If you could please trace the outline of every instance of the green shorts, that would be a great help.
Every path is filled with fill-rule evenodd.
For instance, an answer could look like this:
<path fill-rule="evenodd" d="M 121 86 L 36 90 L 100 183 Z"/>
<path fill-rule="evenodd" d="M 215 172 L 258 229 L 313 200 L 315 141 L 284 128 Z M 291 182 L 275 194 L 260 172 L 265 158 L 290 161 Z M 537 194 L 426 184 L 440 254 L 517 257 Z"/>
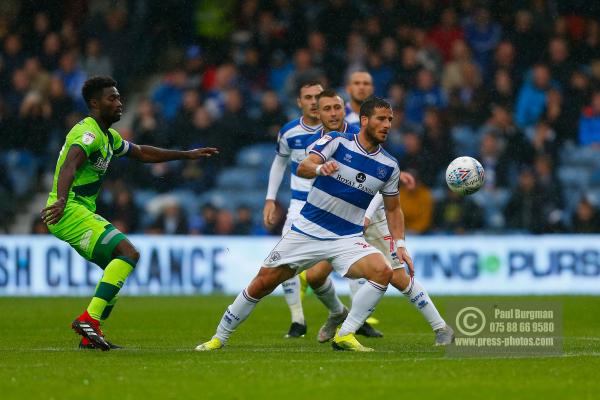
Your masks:
<path fill-rule="evenodd" d="M 68 243 L 83 257 L 87 260 L 92 262 L 104 269 L 112 259 L 113 251 L 120 241 L 127 240 L 126 236 L 117 229 L 100 215 L 94 213 L 82 205 L 74 202 L 69 202 L 65 209 L 64 215 L 58 223 L 53 225 L 48 225 L 49 231 L 58 238 Z"/>

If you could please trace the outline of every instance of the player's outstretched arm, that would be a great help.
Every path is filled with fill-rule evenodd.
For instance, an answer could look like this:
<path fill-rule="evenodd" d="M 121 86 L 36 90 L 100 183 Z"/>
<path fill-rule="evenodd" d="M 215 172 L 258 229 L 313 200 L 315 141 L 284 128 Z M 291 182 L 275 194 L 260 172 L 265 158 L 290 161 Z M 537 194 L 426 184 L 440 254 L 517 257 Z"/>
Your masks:
<path fill-rule="evenodd" d="M 311 152 L 300 164 L 297 170 L 297 175 L 303 178 L 312 179 L 319 175 L 328 176 L 339 170 L 338 162 L 332 161 L 326 161 L 320 156 Z"/>
<path fill-rule="evenodd" d="M 145 163 L 156 163 L 177 160 L 193 160 L 205 157 L 210 157 L 215 154 L 219 153 L 218 149 L 210 147 L 204 148 L 198 148 L 186 151 L 165 149 L 151 146 L 130 143 L 130 147 L 127 156 Z"/>
<path fill-rule="evenodd" d="M 414 274 L 414 269 L 413 262 L 407 251 L 404 243 L 405 235 L 404 215 L 401 207 L 399 194 L 392 196 L 383 196 L 383 199 L 385 210 L 388 227 L 394 241 L 396 249 L 396 254 L 400 260 L 402 262 L 407 264 L 411 278 Z"/>
<path fill-rule="evenodd" d="M 82 148 L 74 145 L 70 147 L 65 160 L 59 172 L 57 183 L 57 201 L 45 208 L 41 212 L 41 217 L 44 223 L 49 224 L 57 224 L 63 216 L 68 197 L 68 194 L 74 179 L 76 171 L 85 163 L 87 156 Z"/>

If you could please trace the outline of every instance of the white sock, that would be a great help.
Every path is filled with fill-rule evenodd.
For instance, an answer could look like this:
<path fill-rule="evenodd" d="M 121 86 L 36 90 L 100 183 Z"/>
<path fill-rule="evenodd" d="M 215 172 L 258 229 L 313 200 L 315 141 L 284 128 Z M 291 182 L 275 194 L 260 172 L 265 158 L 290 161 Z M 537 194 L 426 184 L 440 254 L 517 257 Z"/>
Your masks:
<path fill-rule="evenodd" d="M 446 324 L 433 303 L 426 290 L 418 280 L 413 278 L 410 285 L 401 293 L 412 303 L 428 322 L 434 331 L 438 329 L 443 328 Z"/>
<path fill-rule="evenodd" d="M 331 279 L 328 276 L 326 281 L 320 288 L 314 289 L 314 293 L 325 306 L 329 310 L 330 314 L 338 314 L 343 312 L 344 308 L 343 304 L 337 296 L 335 288 Z"/>
<path fill-rule="evenodd" d="M 225 343 L 233 332 L 249 315 L 252 312 L 259 300 L 253 298 L 248 295 L 245 288 L 236 298 L 232 304 L 227 308 L 217 328 L 215 336 Z"/>
<path fill-rule="evenodd" d="M 360 288 L 366 283 L 366 279 L 362 278 L 360 279 L 352 279 L 348 278 L 348 282 L 351 294 L 351 298 L 355 298 L 354 297 Z"/>
<path fill-rule="evenodd" d="M 352 306 L 348 316 L 343 323 L 339 332 L 339 336 L 343 336 L 355 332 L 363 325 L 366 320 L 372 313 L 387 289 L 387 286 L 383 286 L 369 280 L 363 285 L 353 298 L 352 302 Z"/>
<path fill-rule="evenodd" d="M 284 291 L 284 296 L 290 310 L 291 314 L 291 321 L 304 325 L 305 321 L 301 299 L 301 290 L 300 279 L 298 274 L 282 283 L 282 287 Z"/>

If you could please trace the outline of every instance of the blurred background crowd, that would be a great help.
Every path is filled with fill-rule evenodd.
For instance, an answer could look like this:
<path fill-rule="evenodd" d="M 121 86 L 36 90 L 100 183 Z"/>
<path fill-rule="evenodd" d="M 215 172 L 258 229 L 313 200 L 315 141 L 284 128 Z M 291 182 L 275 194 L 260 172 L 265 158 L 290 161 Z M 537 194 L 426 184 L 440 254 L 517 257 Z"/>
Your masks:
<path fill-rule="evenodd" d="M 221 155 L 208 161 L 144 165 L 115 158 L 99 198 L 99 212 L 125 232 L 184 234 L 278 234 L 262 228 L 262 207 L 278 130 L 286 122 L 299 116 L 296 104 L 297 83 L 315 78 L 346 96 L 345 83 L 350 72 L 365 69 L 372 75 L 376 95 L 387 98 L 394 107 L 393 131 L 384 147 L 418 178 L 417 189 L 400 191 L 409 233 L 418 234 L 479 232 L 516 233 L 600 233 L 600 3 L 581 0 L 478 1 L 388 0 L 286 0 L 118 1 L 100 0 L 30 1 L 4 0 L 0 8 L 0 230 L 15 231 L 27 220 L 27 232 L 44 233 L 35 211 L 43 205 L 64 135 L 87 112 L 79 91 L 86 78 L 95 75 L 113 75 L 124 98 L 126 115 L 117 127 L 124 137 L 136 143 L 181 148 L 219 146 Z M 445 189 L 444 169 L 455 156 L 476 156 L 486 169 L 486 186 L 474 196 L 459 197 Z M 284 219 L 290 184 L 282 183 L 279 214 Z"/>

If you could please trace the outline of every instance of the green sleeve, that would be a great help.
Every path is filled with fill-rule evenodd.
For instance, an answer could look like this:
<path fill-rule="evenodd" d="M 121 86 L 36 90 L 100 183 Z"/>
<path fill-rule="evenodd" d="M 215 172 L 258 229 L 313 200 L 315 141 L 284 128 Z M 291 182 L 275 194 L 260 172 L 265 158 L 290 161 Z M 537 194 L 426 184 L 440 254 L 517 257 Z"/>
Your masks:
<path fill-rule="evenodd" d="M 99 138 L 97 134 L 85 129 L 74 129 L 67 135 L 67 147 L 69 148 L 74 145 L 76 145 L 82 148 L 88 157 L 93 153 L 99 149 L 101 145 L 101 138 Z"/>
<path fill-rule="evenodd" d="M 129 142 L 123 139 L 119 133 L 113 129 L 109 129 L 110 133 L 112 134 L 113 140 L 113 156 L 120 157 L 126 155 L 129 149 Z"/>

